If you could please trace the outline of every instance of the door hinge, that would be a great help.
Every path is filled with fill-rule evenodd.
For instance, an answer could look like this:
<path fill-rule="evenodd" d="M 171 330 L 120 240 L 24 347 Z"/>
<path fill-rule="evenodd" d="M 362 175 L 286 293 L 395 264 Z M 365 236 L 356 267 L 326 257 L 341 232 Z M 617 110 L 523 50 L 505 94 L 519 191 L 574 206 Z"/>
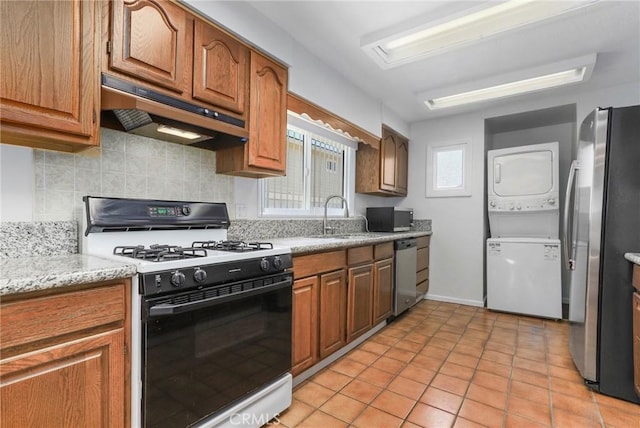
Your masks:
<path fill-rule="evenodd" d="M 110 54 L 112 50 L 112 42 L 113 41 L 109 40 L 108 39 L 106 48 L 107 50 L 107 54 Z"/>

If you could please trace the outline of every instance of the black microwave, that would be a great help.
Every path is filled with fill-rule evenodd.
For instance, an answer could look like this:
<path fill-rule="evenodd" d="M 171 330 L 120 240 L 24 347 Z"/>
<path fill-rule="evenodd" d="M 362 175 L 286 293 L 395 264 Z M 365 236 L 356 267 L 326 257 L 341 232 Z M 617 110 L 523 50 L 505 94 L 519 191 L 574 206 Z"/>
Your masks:
<path fill-rule="evenodd" d="M 368 229 L 372 232 L 394 232 L 409 231 L 413 224 L 413 209 L 396 207 L 369 207 L 367 210 Z"/>

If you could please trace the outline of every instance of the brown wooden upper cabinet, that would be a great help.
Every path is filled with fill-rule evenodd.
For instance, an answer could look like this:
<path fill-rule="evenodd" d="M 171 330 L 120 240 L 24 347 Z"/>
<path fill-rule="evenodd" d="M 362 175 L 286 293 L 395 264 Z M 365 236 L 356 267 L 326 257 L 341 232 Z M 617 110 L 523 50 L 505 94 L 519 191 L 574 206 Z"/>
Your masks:
<path fill-rule="evenodd" d="M 408 139 L 383 124 L 382 131 L 382 137 L 379 150 L 368 145 L 361 144 L 356 155 L 356 192 L 386 196 L 406 196 L 407 192 L 408 170 Z"/>
<path fill-rule="evenodd" d="M 216 28 L 196 18 L 194 27 L 193 56 L 194 65 L 193 72 L 193 97 L 207 103 L 220 106 L 232 111 L 242 114 L 245 110 L 245 94 L 248 90 L 247 70 L 249 58 L 249 49 L 238 41 Z"/>
<path fill-rule="evenodd" d="M 117 76 L 192 103 L 217 110 L 246 121 L 248 86 L 249 48 L 221 29 L 190 13 L 175 3 L 167 0 L 114 0 L 110 3 L 109 24 L 103 23 L 110 31 L 105 35 L 108 39 L 103 72 Z"/>
<path fill-rule="evenodd" d="M 22 145 L 65 151 L 77 151 L 97 144 L 99 137 L 98 127 L 99 105 L 99 58 L 96 46 L 97 36 L 97 25 L 96 2 L 78 0 L 59 2 L 32 1 L 0 1 L 0 76 L 0 135 L 3 143 Z"/>
<path fill-rule="evenodd" d="M 137 79 L 161 86 L 181 94 L 188 89 L 191 79 L 191 73 L 187 73 L 187 67 L 191 69 L 190 40 L 189 34 L 190 24 L 186 12 L 178 6 L 168 1 L 135 0 L 112 0 L 111 36 L 109 48 L 110 54 L 108 67 L 110 71 L 122 72 Z"/>
<path fill-rule="evenodd" d="M 286 171 L 286 151 L 287 147 L 286 138 L 287 111 L 286 107 L 287 99 L 288 76 L 287 69 L 268 58 L 252 50 L 250 54 L 250 83 L 249 142 L 244 146 L 217 151 L 217 173 L 253 177 L 265 177 L 277 175 L 284 175 Z"/>

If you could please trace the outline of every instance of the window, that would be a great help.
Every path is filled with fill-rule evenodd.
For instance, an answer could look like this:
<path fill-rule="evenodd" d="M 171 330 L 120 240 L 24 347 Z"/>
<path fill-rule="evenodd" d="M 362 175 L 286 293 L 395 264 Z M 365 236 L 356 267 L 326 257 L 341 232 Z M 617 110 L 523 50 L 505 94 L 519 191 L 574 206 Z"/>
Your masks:
<path fill-rule="evenodd" d="M 287 153 L 286 176 L 260 179 L 261 211 L 263 216 L 322 216 L 324 212 L 324 203 L 330 195 L 341 195 L 347 200 L 351 209 L 354 204 L 355 180 L 355 152 L 358 142 L 346 136 L 304 118 L 289 111 L 287 131 Z M 329 202 L 328 211 L 329 215 L 340 215 L 345 211 L 342 201 L 337 198 Z"/>
<path fill-rule="evenodd" d="M 426 197 L 442 197 L 471 196 L 469 182 L 471 163 L 471 150 L 469 142 L 458 142 L 435 145 L 431 145 L 427 147 L 427 152 Z"/>

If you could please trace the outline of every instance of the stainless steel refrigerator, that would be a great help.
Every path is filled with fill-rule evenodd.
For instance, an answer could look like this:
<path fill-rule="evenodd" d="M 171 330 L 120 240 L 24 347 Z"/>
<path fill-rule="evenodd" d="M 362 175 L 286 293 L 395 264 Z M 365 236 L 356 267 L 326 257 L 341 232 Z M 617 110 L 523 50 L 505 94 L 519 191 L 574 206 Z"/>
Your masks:
<path fill-rule="evenodd" d="M 598 108 L 586 117 L 579 130 L 579 138 L 570 171 L 565 202 L 564 222 L 565 266 L 570 270 L 570 351 L 576 365 L 588 386 L 604 394 L 639 403 L 640 399 L 635 393 L 633 379 L 632 285 L 632 266 L 624 257 L 624 252 L 640 252 L 640 106 L 620 108 Z"/>

